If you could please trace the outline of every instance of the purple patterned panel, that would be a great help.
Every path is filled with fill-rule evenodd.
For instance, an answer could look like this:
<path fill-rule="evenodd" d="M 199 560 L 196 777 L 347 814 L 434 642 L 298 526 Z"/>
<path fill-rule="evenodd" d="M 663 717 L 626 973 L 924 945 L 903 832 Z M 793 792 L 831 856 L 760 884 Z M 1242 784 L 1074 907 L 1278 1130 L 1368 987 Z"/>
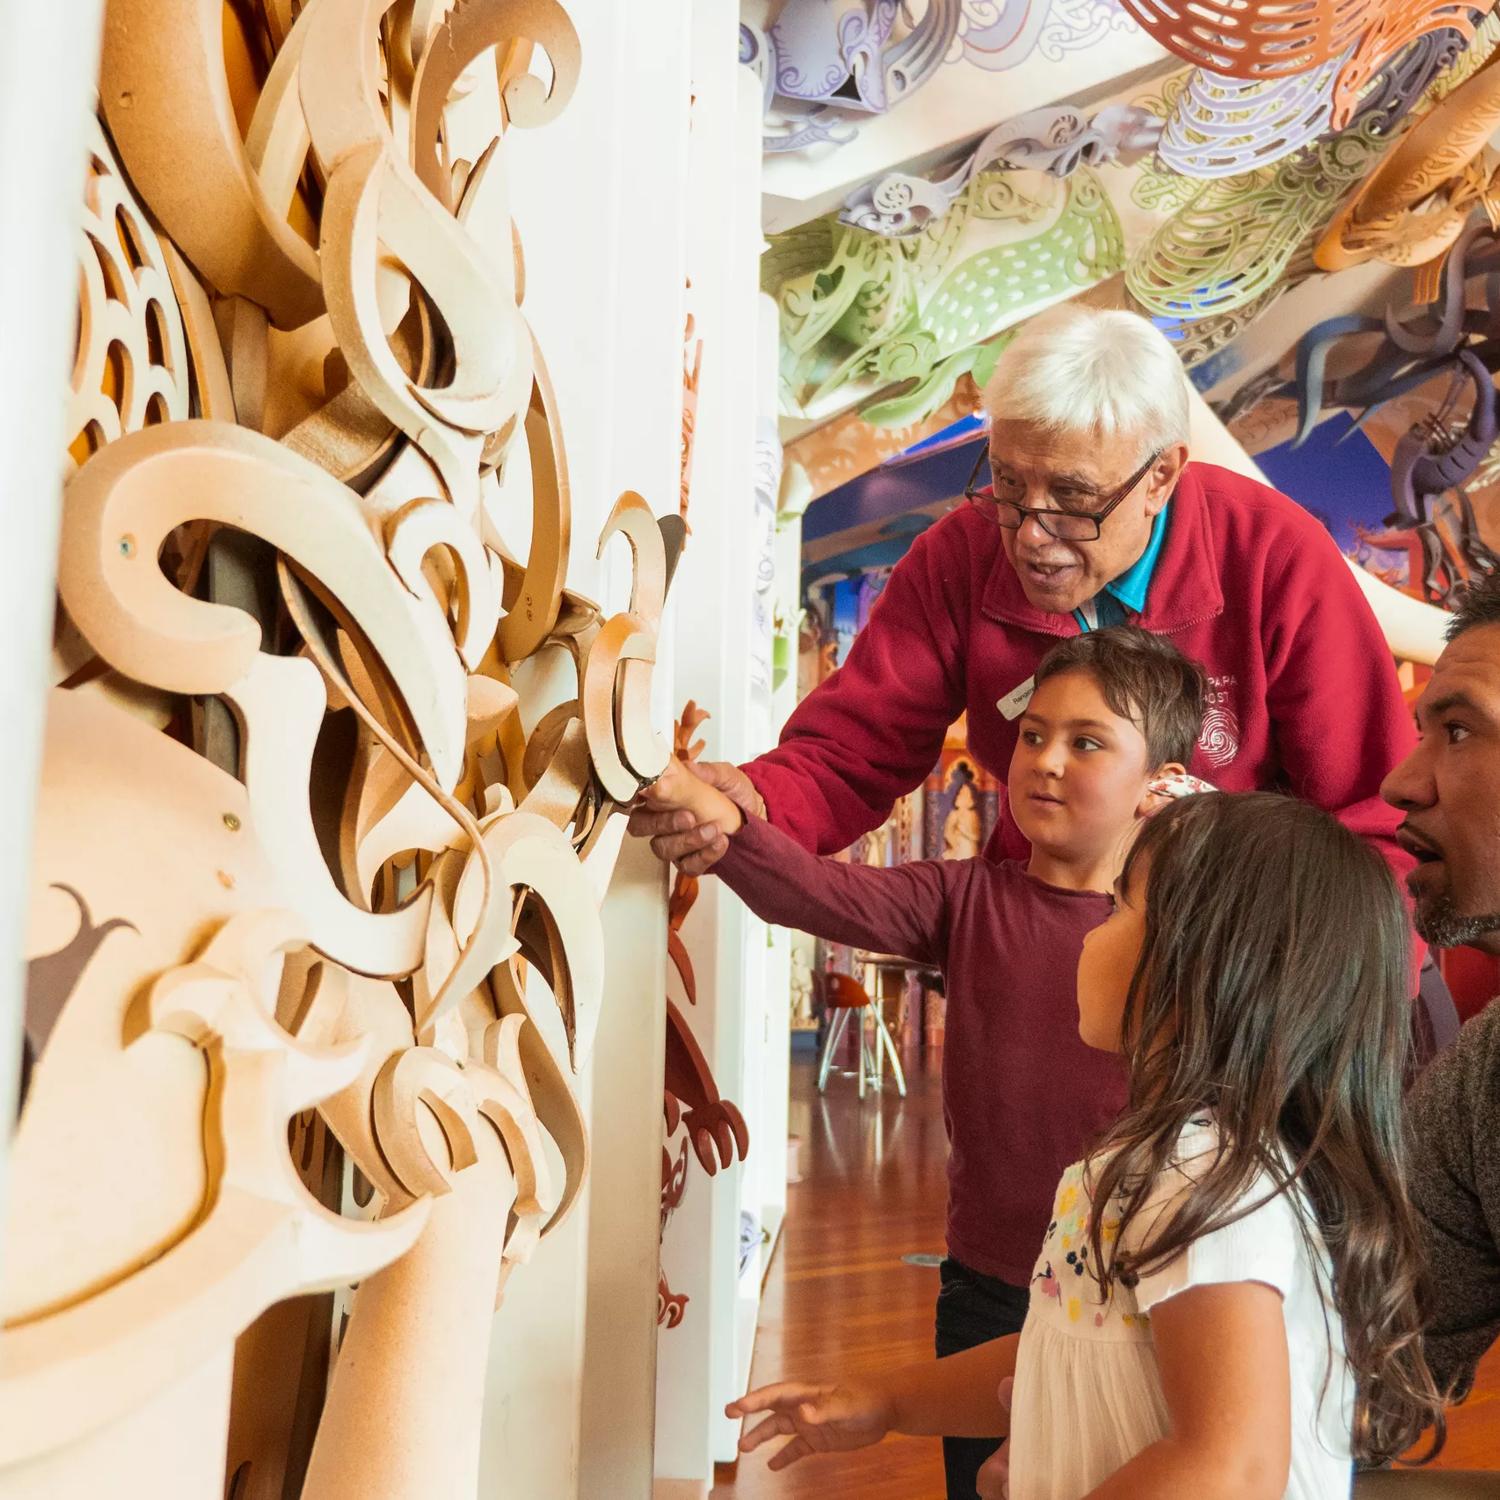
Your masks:
<path fill-rule="evenodd" d="M 743 23 L 740 30 L 740 61 L 754 67 L 763 84 L 769 126 L 763 142 L 766 153 L 791 151 L 824 142 L 842 144 L 853 138 L 855 129 L 841 112 L 885 113 L 928 81 L 947 58 L 959 28 L 964 0 L 930 0 L 915 26 L 893 42 L 896 24 L 902 13 L 901 0 L 789 0 L 764 35 Z"/>
<path fill-rule="evenodd" d="M 835 101 L 844 107 L 883 110 L 883 80 L 879 78 L 880 55 L 899 9 L 899 0 L 789 0 L 769 30 L 775 61 L 775 93 L 782 98 L 820 104 Z M 870 103 L 865 91 L 872 74 L 875 78 L 875 96 L 881 103 Z"/>
<path fill-rule="evenodd" d="M 1157 146 L 1162 123 L 1143 108 L 1111 104 L 1090 118 L 1072 107 L 1052 107 L 1027 112 L 996 127 L 955 171 L 935 181 L 899 172 L 885 174 L 850 193 L 839 215 L 841 222 L 891 238 L 917 235 L 930 220 L 943 215 L 975 176 L 998 167 L 1030 168 L 1066 178 L 1081 165 L 1096 166 L 1108 162 L 1132 165 Z"/>
<path fill-rule="evenodd" d="M 1388 133 L 1407 115 L 1437 77 L 1454 63 L 1466 44 L 1463 34 L 1454 28 L 1444 28 L 1425 35 L 1412 42 L 1385 65 L 1371 82 L 1347 128 L 1352 130 L 1372 121 L 1378 121 L 1377 130 Z"/>
<path fill-rule="evenodd" d="M 762 139 L 763 152 L 768 155 L 796 151 L 820 144 L 830 143 L 836 146 L 848 144 L 856 137 L 857 129 L 832 110 L 821 107 L 801 119 L 793 122 L 794 126 L 788 133 L 780 135 L 765 135 Z"/>
<path fill-rule="evenodd" d="M 839 26 L 840 52 L 853 83 L 853 95 L 847 85 L 838 91 L 839 102 L 846 107 L 863 108 L 875 113 L 884 113 L 888 107 L 883 59 L 884 49 L 899 11 L 899 0 L 876 0 L 869 13 L 853 10 L 844 15 Z"/>
<path fill-rule="evenodd" d="M 1329 129 L 1334 82 L 1353 49 L 1347 51 L 1310 72 L 1268 80 L 1243 80 L 1200 69 L 1194 71 L 1164 130 L 1157 152 L 1163 165 L 1193 179 L 1234 176 L 1277 162 Z"/>
<path fill-rule="evenodd" d="M 961 0 L 930 0 L 927 9 L 917 27 L 890 48 L 885 60 L 885 85 L 889 108 L 893 107 L 924 84 L 942 64 L 956 36 L 961 16 Z"/>
<path fill-rule="evenodd" d="M 920 233 L 929 221 L 946 215 L 967 180 L 967 171 L 956 184 L 953 179 L 936 182 L 899 172 L 893 172 L 862 186 L 849 195 L 839 215 L 840 221 L 870 232 L 893 237 L 906 237 Z"/>
<path fill-rule="evenodd" d="M 762 87 L 762 106 L 763 114 L 770 110 L 775 88 L 773 53 L 769 37 L 759 29 L 742 22 L 739 29 L 739 62 L 752 70 L 760 80 Z"/>
<path fill-rule="evenodd" d="M 773 50 L 774 90 L 779 97 L 824 103 L 848 76 L 839 45 L 836 0 L 790 0 L 768 31 Z"/>
<path fill-rule="evenodd" d="M 962 40 L 965 60 L 989 71 L 1005 70 L 1021 63 L 1034 49 L 1051 8 L 1051 0 L 992 0 L 992 4 L 970 5 L 971 13 Z"/>

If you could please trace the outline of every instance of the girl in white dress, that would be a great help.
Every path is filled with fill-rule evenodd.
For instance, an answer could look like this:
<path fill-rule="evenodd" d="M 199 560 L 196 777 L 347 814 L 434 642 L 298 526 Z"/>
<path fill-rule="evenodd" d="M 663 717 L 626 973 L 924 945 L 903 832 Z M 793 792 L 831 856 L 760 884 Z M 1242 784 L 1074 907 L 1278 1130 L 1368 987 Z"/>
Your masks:
<path fill-rule="evenodd" d="M 944 1360 L 919 1363 L 871 1380 L 767 1386 L 730 1405 L 730 1416 L 771 1413 L 741 1439 L 745 1452 L 786 1435 L 770 1466 L 877 1441 L 888 1432 L 1010 1437 L 980 1478 L 983 1495 L 1028 1500 L 1330 1500 L 1350 1493 L 1353 1460 L 1379 1464 L 1404 1451 L 1432 1424 L 1441 1442 L 1441 1400 L 1421 1354 L 1418 1238 L 1400 1163 L 1400 1103 L 1409 1037 L 1407 914 L 1385 862 L 1327 814 L 1284 797 L 1209 793 L 1177 803 L 1144 824 L 1118 881 L 1116 914 L 1087 939 L 1079 965 L 1080 1032 L 1091 1045 L 1123 1051 L 1131 1072 L 1130 1104 L 1103 1141 L 1061 1180 L 1022 1333 Z M 1008 1412 L 999 1393 L 1014 1380 Z"/>

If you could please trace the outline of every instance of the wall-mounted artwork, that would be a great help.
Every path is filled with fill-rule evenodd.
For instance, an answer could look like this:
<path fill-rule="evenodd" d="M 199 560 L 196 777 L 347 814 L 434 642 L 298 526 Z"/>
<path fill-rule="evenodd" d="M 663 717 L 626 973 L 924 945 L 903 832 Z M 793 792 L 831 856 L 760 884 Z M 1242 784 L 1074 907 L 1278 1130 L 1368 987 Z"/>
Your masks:
<path fill-rule="evenodd" d="M 968 754 L 961 725 L 955 733 L 951 730 L 938 763 L 922 788 L 923 814 L 922 857 L 930 859 L 970 859 L 982 854 L 999 819 L 1002 791 L 999 781 Z"/>
<path fill-rule="evenodd" d="M 1144 3 L 1125 7 L 1168 51 L 1149 76 L 1081 107 L 1062 98 L 997 121 L 975 113 L 968 145 L 934 166 L 894 160 L 843 194 L 842 205 L 773 234 L 761 278 L 781 308 L 782 414 L 820 424 L 795 453 L 811 475 L 826 467 L 844 479 L 970 410 L 1014 329 L 1032 313 L 1123 276 L 1122 303 L 1155 318 L 1173 340 L 1190 370 L 1220 354 L 1292 287 L 1376 256 L 1393 265 L 1433 263 L 1493 196 L 1484 144 L 1491 133 L 1500 22 L 1483 7 L 1413 7 L 1383 20 L 1367 7 L 1307 8 L 1308 43 L 1296 54 L 1269 44 L 1264 57 L 1213 45 L 1211 17 L 1180 35 L 1168 11 Z"/>
<path fill-rule="evenodd" d="M 528 270 L 507 200 L 507 155 L 565 110 L 582 65 L 577 33 L 556 0 L 398 8 L 386 1 L 109 0 L 79 249 L 80 311 L 58 577 L 58 622 L 28 926 L 27 1085 L 11 1154 L 0 1363 L 0 1488 L 6 1496 L 460 1497 L 477 1491 L 480 1404 L 493 1309 L 580 1196 L 591 1150 L 578 1090 L 608 988 L 594 861 L 607 823 L 668 758 L 649 714 L 656 636 L 682 527 L 627 490 L 585 547 L 629 552 L 630 601 L 612 613 L 566 586 L 573 522 L 566 446 L 544 351 L 524 311 Z"/>

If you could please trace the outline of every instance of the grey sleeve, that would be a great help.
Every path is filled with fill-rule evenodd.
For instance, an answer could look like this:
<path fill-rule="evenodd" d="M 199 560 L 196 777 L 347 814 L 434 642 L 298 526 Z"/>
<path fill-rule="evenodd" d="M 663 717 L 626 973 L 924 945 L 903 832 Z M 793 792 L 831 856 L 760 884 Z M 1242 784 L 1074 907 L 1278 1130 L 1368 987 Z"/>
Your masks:
<path fill-rule="evenodd" d="M 1500 1001 L 1496 1001 L 1461 1030 L 1458 1040 L 1431 1064 L 1411 1093 L 1408 1126 L 1410 1187 L 1425 1235 L 1433 1301 L 1426 1341 L 1428 1359 L 1440 1385 L 1454 1384 L 1457 1399 L 1469 1394 L 1477 1362 L 1500 1336 Z"/>

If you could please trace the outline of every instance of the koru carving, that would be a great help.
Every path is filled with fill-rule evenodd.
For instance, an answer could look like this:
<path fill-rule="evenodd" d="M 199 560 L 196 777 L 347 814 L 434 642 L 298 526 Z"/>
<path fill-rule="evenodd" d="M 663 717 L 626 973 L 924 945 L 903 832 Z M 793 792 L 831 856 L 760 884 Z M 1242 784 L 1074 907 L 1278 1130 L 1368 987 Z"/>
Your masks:
<path fill-rule="evenodd" d="M 557 0 L 396 5 L 390 0 L 109 0 L 79 247 L 80 304 L 58 573 L 59 611 L 28 934 L 27 1089 L 11 1156 L 0 1326 L 0 1489 L 18 1494 L 301 1495 L 304 1500 L 474 1494 L 490 1310 L 580 1194 L 590 1155 L 577 1089 L 605 1001 L 606 960 L 590 859 L 611 816 L 667 764 L 648 712 L 657 632 L 683 526 L 634 491 L 621 495 L 596 545 L 627 544 L 634 573 L 629 607 L 611 617 L 566 587 L 572 525 L 566 446 L 546 359 L 526 320 L 524 260 L 505 197 L 513 130 L 546 126 L 566 107 L 581 67 L 577 34 Z M 744 1134 L 682 1042 L 672 1077 L 700 1155 Z M 514 547 L 499 478 L 524 444 L 531 478 L 529 546 Z M 518 664 L 560 650 L 575 666 L 563 701 L 535 701 Z M 351 1306 L 286 1300 L 359 1285 Z"/>

